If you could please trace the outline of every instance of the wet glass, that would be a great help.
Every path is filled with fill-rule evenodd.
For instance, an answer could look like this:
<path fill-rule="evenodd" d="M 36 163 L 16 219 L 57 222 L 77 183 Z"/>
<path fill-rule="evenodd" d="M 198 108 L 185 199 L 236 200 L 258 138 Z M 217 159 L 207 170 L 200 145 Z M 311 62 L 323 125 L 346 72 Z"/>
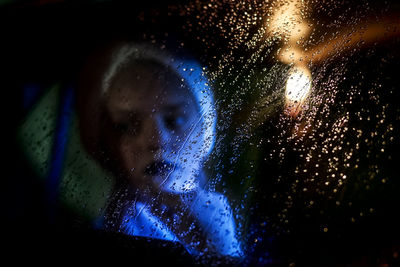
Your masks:
<path fill-rule="evenodd" d="M 93 254 L 133 256 L 145 262 L 173 261 L 187 264 L 257 266 L 356 266 L 367 264 L 382 266 L 399 264 L 400 240 L 398 210 L 400 185 L 397 178 L 399 157 L 399 71 L 400 5 L 395 1 L 302 1 L 298 0 L 252 1 L 174 1 L 139 3 L 120 1 L 46 1 L 11 1 L 1 4 L 2 20 L 10 26 L 5 30 L 3 47 L 4 88 L 10 88 L 4 104 L 12 113 L 12 143 L 8 146 L 10 180 L 5 199 L 10 226 L 18 235 L 9 238 L 22 242 L 48 235 L 46 251 L 66 251 L 75 245 L 74 255 L 83 247 L 92 247 Z M 63 246 L 59 249 L 49 245 L 55 241 Z M 39 229 L 35 235 L 29 229 Z"/>

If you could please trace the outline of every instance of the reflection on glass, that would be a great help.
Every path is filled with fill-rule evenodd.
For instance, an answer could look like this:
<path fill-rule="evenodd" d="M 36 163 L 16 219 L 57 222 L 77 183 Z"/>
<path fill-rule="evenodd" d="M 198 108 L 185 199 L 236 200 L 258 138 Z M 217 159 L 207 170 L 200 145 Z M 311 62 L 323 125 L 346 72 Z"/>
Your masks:
<path fill-rule="evenodd" d="M 202 68 L 196 61 L 174 58 L 147 45 L 125 44 L 113 48 L 112 56 L 101 73 L 101 84 L 91 91 L 86 100 L 97 102 L 82 108 L 83 112 L 81 120 L 83 139 L 90 153 L 96 157 L 102 164 L 116 176 L 115 188 L 101 226 L 109 230 L 118 231 L 131 235 L 181 242 L 191 254 L 197 255 L 212 253 L 228 256 L 239 257 L 242 253 L 236 234 L 235 225 L 231 208 L 225 196 L 205 189 L 207 181 L 206 175 L 202 170 L 202 164 L 214 146 L 216 117 L 212 94 Z"/>

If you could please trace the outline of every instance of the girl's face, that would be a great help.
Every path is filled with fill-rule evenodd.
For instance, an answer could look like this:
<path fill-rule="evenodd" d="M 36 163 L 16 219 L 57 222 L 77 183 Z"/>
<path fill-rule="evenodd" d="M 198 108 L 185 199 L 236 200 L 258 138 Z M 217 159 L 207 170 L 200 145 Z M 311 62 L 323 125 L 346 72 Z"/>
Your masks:
<path fill-rule="evenodd" d="M 118 169 L 131 184 L 140 189 L 152 189 L 179 192 L 195 189 L 198 185 L 197 176 L 204 153 L 202 150 L 204 145 L 203 130 L 204 126 L 202 121 L 198 103 L 183 80 L 171 70 L 157 63 L 149 61 L 139 61 L 124 67 L 115 76 L 104 96 L 104 109 L 106 119 L 103 123 L 104 127 L 102 135 L 108 151 L 113 159 L 117 163 Z"/>

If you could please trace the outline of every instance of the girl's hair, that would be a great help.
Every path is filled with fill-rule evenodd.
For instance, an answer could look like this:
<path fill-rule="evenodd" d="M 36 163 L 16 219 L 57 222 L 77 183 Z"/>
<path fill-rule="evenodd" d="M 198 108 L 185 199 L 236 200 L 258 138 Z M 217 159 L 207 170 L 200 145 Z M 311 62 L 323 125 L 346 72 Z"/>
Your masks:
<path fill-rule="evenodd" d="M 121 46 L 115 50 L 111 57 L 110 63 L 101 82 L 101 91 L 103 95 L 109 90 L 113 79 L 120 70 L 136 61 L 150 61 L 161 65 L 174 72 L 178 77 L 182 77 L 182 81 L 186 84 L 188 88 L 195 98 L 203 121 L 202 126 L 204 148 L 202 151 L 205 158 L 212 150 L 215 140 L 215 128 L 217 119 L 214 102 L 214 98 L 207 78 L 203 67 L 195 60 L 173 57 L 164 52 L 149 45 L 141 44 L 129 43 Z"/>

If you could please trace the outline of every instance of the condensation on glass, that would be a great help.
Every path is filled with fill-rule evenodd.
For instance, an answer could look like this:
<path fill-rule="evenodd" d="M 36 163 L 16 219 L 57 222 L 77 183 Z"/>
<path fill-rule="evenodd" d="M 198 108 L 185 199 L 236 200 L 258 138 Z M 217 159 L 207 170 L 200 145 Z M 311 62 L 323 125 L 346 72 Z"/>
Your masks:
<path fill-rule="evenodd" d="M 154 33 L 150 30 L 143 32 L 140 38 L 112 42 L 89 58 L 76 89 L 77 109 L 72 112 L 65 159 L 67 167 L 62 171 L 60 198 L 80 214 L 89 218 L 95 228 L 128 235 L 168 241 L 182 245 L 191 255 L 233 259 L 243 264 L 270 264 L 314 263 L 313 251 L 325 251 L 327 263 L 335 253 L 343 253 L 360 235 L 385 236 L 385 221 L 397 222 L 395 216 L 386 208 L 389 203 L 398 205 L 397 191 L 400 185 L 397 178 L 400 119 L 398 76 L 400 21 L 400 9 L 396 1 L 377 3 L 370 1 L 239 1 L 210 0 L 172 4 L 159 11 L 172 20 L 179 17 L 182 21 L 178 28 Z M 47 136 L 57 126 L 56 99 L 61 85 L 55 85 L 39 101 L 20 128 L 20 138 L 27 156 L 43 177 L 51 168 L 49 158 L 54 140 Z M 160 14 L 152 11 L 139 12 L 136 20 L 151 24 Z"/>

